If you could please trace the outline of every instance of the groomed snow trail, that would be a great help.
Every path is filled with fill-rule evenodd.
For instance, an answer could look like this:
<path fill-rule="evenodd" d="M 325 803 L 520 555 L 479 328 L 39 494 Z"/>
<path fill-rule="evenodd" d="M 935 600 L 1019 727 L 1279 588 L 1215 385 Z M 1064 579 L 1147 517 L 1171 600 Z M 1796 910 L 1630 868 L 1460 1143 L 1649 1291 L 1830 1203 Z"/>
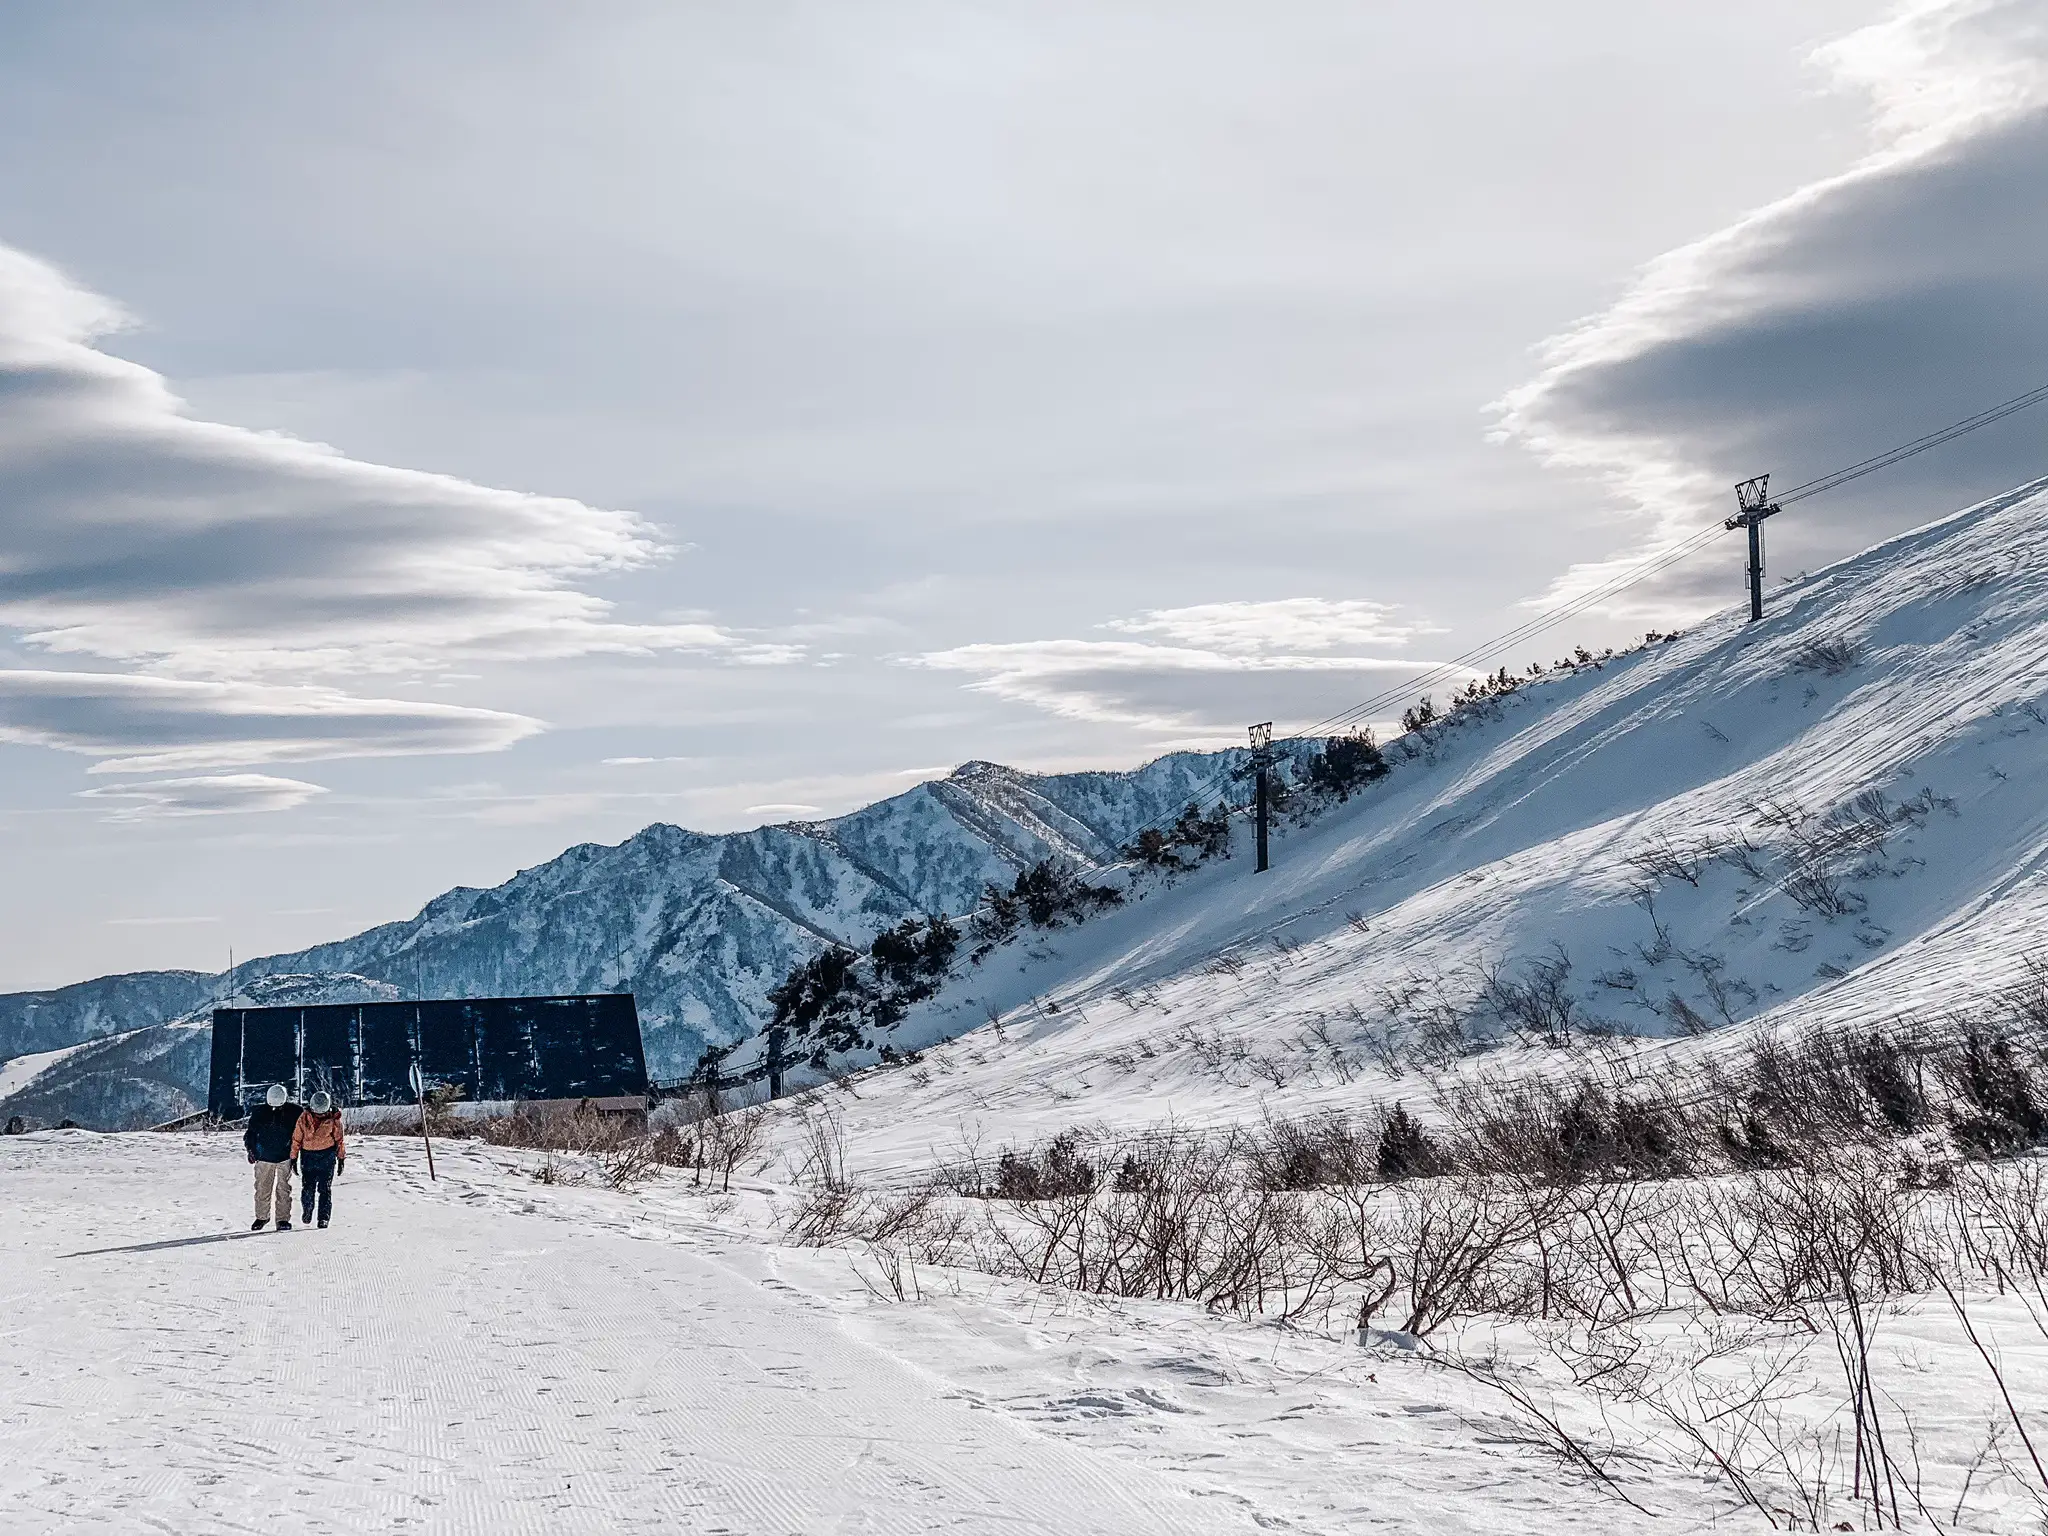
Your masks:
<path fill-rule="evenodd" d="M 1217 1533 L 1259 1529 L 1245 1503 L 972 1405 L 953 1389 L 857 1338 L 829 1308 L 702 1245 L 644 1240 L 551 1218 L 512 1185 L 463 1197 L 464 1154 L 451 1148 L 441 1188 L 427 1190 L 414 1143 L 361 1138 L 338 1190 L 335 1228 L 249 1235 L 246 1167 L 234 1138 L 56 1133 L 0 1141 L 0 1528 L 18 1536 L 57 1531 L 276 1531 L 886 1533 L 942 1532 Z"/>

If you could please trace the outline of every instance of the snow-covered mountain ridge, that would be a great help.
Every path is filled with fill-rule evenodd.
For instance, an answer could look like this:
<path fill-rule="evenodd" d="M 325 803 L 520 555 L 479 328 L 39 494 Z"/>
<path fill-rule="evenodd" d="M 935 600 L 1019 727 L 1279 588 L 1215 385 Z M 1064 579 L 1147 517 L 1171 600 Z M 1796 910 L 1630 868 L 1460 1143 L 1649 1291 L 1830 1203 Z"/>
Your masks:
<path fill-rule="evenodd" d="M 1026 932 L 911 1010 L 886 1041 L 922 1060 L 861 1079 L 845 1100 L 863 1156 L 923 1155 L 958 1126 L 1025 1136 L 1079 1119 L 1220 1118 L 1354 1102 L 1400 1085 L 1393 1072 L 1497 1036 L 1615 1030 L 1674 1039 L 1749 1019 L 1860 1020 L 1945 1010 L 2013 976 L 2048 917 L 2048 481 L 2025 486 L 1772 591 L 1764 623 L 1733 609 L 1677 640 L 1545 679 L 1396 745 L 1390 777 L 1275 839 L 1275 869 L 1255 876 L 1243 857 L 1132 885 L 1130 901 L 1075 928 Z M 980 763 L 837 820 L 714 837 L 656 825 L 615 847 L 580 846 L 491 890 L 451 890 L 409 921 L 241 967 L 233 986 L 487 993 L 632 989 L 640 996 L 655 1071 L 687 1072 L 703 1044 L 746 1038 L 766 1019 L 766 992 L 803 959 L 922 912 L 970 910 L 985 886 L 1050 853 L 1093 868 L 1242 754 L 1173 756 L 1128 774 L 1031 775 Z M 113 1103 L 123 1052 L 164 1051 L 148 1031 L 64 1060 L 1 1104 Z"/>
<path fill-rule="evenodd" d="M 294 953 L 251 959 L 226 977 L 184 972 L 109 977 L 50 992 L 0 997 L 0 1061 L 99 1040 L 93 1049 L 68 1053 L 0 1098 L 0 1112 L 107 1126 L 180 1114 L 203 1098 L 204 1041 L 158 1039 L 158 1029 L 200 1037 L 210 1007 L 230 993 L 246 1001 L 348 1001 L 377 996 L 579 993 L 627 987 L 638 995 L 652 1071 L 660 1077 L 688 1072 L 706 1045 L 737 1041 L 760 1025 L 767 990 L 827 943 L 860 944 L 902 917 L 971 908 L 985 884 L 1049 856 L 1091 868 L 1111 861 L 1136 829 L 1175 810 L 1246 754 L 1174 753 L 1133 771 L 1037 775 L 982 761 L 837 819 L 712 835 L 657 823 L 615 846 L 582 844 L 491 889 L 456 888 L 428 903 L 416 917 Z"/>
<path fill-rule="evenodd" d="M 1211 1122 L 1360 1104 L 1417 1090 L 1412 1068 L 1493 1039 L 1619 1031 L 1675 1040 L 1745 1021 L 1846 1022 L 1937 1018 L 2014 980 L 2048 931 L 2048 481 L 2043 479 L 1772 590 L 1763 623 L 1733 609 L 1677 640 L 1534 686 L 1431 733 L 1421 753 L 1361 797 L 1277 838 L 1272 872 L 1254 876 L 1244 860 L 1208 867 L 1080 926 L 993 954 L 908 1015 L 891 1039 L 900 1052 L 930 1046 L 908 1065 L 863 1076 L 840 1098 L 848 1146 L 865 1162 L 923 1163 L 948 1140 L 1025 1140 L 1076 1123 Z"/>

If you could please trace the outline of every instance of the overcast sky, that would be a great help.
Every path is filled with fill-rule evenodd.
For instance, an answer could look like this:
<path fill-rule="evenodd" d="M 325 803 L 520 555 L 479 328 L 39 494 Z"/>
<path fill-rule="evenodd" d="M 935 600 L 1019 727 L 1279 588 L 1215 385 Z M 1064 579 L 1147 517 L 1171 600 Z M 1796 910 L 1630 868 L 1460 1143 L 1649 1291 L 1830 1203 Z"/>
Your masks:
<path fill-rule="evenodd" d="M 716 830 L 841 812 L 979 756 L 1043 769 L 1113 764 L 1331 714 L 1726 511 L 1733 480 L 1766 469 L 1794 483 L 2048 381 L 2048 5 L 1808 3 L 1088 4 L 201 4 L 80 2 L 0 10 L 0 988 L 253 954 L 328 939 L 656 819 Z M 1773 523 L 1774 568 L 1806 569 L 2048 468 L 2043 420 L 2020 417 Z M 1740 595 L 1741 551 L 1730 539 L 1624 603 L 1499 660 L 1515 665 L 1697 614 Z"/>

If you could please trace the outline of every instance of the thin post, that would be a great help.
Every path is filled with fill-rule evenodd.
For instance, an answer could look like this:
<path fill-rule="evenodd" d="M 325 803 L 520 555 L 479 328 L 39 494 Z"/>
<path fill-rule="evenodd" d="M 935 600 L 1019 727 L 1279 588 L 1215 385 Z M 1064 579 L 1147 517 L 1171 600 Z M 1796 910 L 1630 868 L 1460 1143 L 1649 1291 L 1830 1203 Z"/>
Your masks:
<path fill-rule="evenodd" d="M 1751 622 L 1759 621 L 1763 616 L 1763 542 L 1761 520 L 1753 519 L 1748 522 L 1749 564 L 1749 576 L 1751 603 Z"/>
<path fill-rule="evenodd" d="M 424 1151 L 431 1181 L 438 1181 L 431 1149 L 431 1141 L 428 1125 L 426 1105 L 423 1090 L 418 1097 L 418 1103 Z"/>
<path fill-rule="evenodd" d="M 430 1180 L 437 1181 L 431 1148 L 431 1140 L 428 1132 L 427 1109 L 424 1094 L 424 1079 L 416 1062 L 411 1069 L 412 1085 L 415 1089 L 420 1116 L 420 1124 Z"/>
<path fill-rule="evenodd" d="M 766 1065 L 769 1096 L 771 1100 L 781 1099 L 783 1093 L 785 1064 L 784 1053 L 784 1029 L 773 1026 L 768 1032 Z"/>
<path fill-rule="evenodd" d="M 1269 793 L 1268 780 L 1272 723 L 1266 722 L 1248 728 L 1255 769 L 1255 809 L 1256 849 L 1255 872 L 1265 872 L 1269 867 Z"/>

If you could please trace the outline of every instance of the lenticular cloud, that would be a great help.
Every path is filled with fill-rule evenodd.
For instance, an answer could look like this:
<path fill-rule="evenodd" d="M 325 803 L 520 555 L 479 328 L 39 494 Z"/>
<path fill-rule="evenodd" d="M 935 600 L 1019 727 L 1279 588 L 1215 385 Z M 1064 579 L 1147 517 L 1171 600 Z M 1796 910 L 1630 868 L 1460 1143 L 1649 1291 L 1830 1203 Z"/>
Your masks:
<path fill-rule="evenodd" d="M 0 626 L 34 649 L 142 671 L 129 691 L 96 670 L 13 672 L 0 689 L 0 736 L 100 755 L 123 766 L 246 763 L 368 753 L 492 750 L 538 728 L 538 723 L 495 712 L 352 697 L 336 691 L 352 675 L 416 676 L 463 662 L 682 649 L 754 660 L 753 649 L 710 624 L 624 624 L 578 583 L 663 556 L 657 533 L 636 515 L 354 460 L 316 443 L 189 418 L 160 376 L 94 345 L 122 322 L 118 309 L 28 255 L 0 246 Z"/>
<path fill-rule="evenodd" d="M 735 642 L 708 624 L 634 625 L 611 622 L 605 603 L 574 585 L 580 578 L 648 563 L 664 552 L 653 530 L 638 517 L 569 500 L 482 487 L 451 477 L 369 464 L 302 440 L 190 419 L 159 376 L 91 345 L 114 323 L 115 310 L 26 255 L 0 247 L 0 621 L 43 648 L 212 674 L 413 671 L 464 658 L 560 656 L 607 649 L 734 649 Z"/>
<path fill-rule="evenodd" d="M 274 811 L 293 809 L 326 792 L 323 787 L 298 780 L 256 773 L 240 773 L 157 780 L 139 784 L 111 785 L 79 792 L 79 797 L 111 804 L 108 820 L 121 822 Z"/>
<path fill-rule="evenodd" d="M 1872 102 L 1873 147 L 1856 163 L 1651 264 L 1619 303 L 1548 345 L 1546 369 L 1503 403 L 1505 429 L 1556 464 L 1590 473 L 1638 508 L 1649 547 L 1658 547 L 1733 510 L 1733 482 L 1768 470 L 1778 490 L 1864 459 L 2048 381 L 2048 132 L 2048 4 L 2041 0 L 1932 0 L 1819 51 L 1816 61 Z M 1788 575 L 1842 556 L 1925 518 L 1930 506 L 1960 506 L 2040 473 L 2038 411 L 1801 507 L 1771 527 L 1773 571 Z M 1691 563 L 1660 583 L 1653 608 L 1681 595 L 1715 607 L 1737 595 L 1726 559 L 1708 570 Z M 1614 571 L 1589 565 L 1569 574 L 1563 590 L 1586 590 Z"/>

